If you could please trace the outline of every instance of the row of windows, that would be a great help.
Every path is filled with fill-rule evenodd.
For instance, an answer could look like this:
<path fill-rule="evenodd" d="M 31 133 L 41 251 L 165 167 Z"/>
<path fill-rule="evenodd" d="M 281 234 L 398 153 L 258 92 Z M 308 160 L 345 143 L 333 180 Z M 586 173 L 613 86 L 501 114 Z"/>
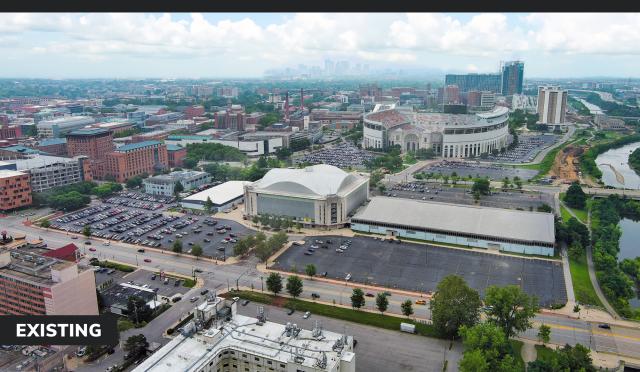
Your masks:
<path fill-rule="evenodd" d="M 352 225 L 358 223 L 367 225 L 402 229 L 405 230 L 415 230 L 428 233 L 436 234 L 437 238 L 445 238 L 448 236 L 462 237 L 467 238 L 493 241 L 500 242 L 517 244 L 529 246 L 537 246 L 554 247 L 553 243 L 538 242 L 532 241 L 527 241 L 497 237 L 488 236 L 477 234 L 465 233 L 453 231 L 443 231 L 422 227 L 409 226 L 398 224 L 379 222 L 374 222 L 356 219 L 351 220 Z"/>

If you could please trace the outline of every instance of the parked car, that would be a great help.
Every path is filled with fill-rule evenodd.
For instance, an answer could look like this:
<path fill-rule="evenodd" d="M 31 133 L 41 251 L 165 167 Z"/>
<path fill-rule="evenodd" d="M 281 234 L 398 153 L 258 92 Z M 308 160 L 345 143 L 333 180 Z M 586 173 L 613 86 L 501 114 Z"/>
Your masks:
<path fill-rule="evenodd" d="M 84 244 L 86 245 L 90 245 L 93 244 L 89 241 L 85 241 Z"/>
<path fill-rule="evenodd" d="M 311 296 L 313 299 L 316 299 L 320 298 L 320 295 L 316 293 L 312 293 Z"/>
<path fill-rule="evenodd" d="M 204 289 L 199 293 L 202 295 L 206 295 L 209 291 L 208 289 Z"/>
<path fill-rule="evenodd" d="M 157 276 L 155 275 L 157 274 L 153 274 L 151 277 L 151 280 L 155 280 Z"/>
<path fill-rule="evenodd" d="M 374 297 L 376 296 L 372 293 L 368 292 L 364 295 L 367 297 Z"/>
<path fill-rule="evenodd" d="M 146 252 L 145 251 L 145 249 L 138 249 L 137 252 L 142 253 Z"/>
<path fill-rule="evenodd" d="M 599 324 L 598 327 L 602 329 L 609 329 L 607 330 L 611 329 L 610 325 L 608 324 L 602 323 L 604 324 Z"/>
<path fill-rule="evenodd" d="M 242 306 L 246 306 L 250 301 L 245 299 L 245 301 L 244 299 L 241 303 Z"/>
<path fill-rule="evenodd" d="M 90 250 L 89 251 L 95 252 L 96 250 L 96 249 L 92 247 L 88 249 Z"/>
<path fill-rule="evenodd" d="M 177 296 L 179 297 L 174 297 L 172 300 L 172 302 L 176 303 L 180 301 L 181 299 L 181 297 Z"/>
<path fill-rule="evenodd" d="M 414 302 L 418 305 L 426 305 L 426 300 L 420 299 L 418 300 L 417 300 Z"/>
<path fill-rule="evenodd" d="M 310 311 L 308 311 L 304 313 L 303 318 L 305 319 L 309 318 L 311 314 Z"/>
<path fill-rule="evenodd" d="M 196 296 L 196 297 L 191 298 L 190 301 L 192 303 L 196 302 L 197 300 L 198 302 L 199 297 Z"/>
<path fill-rule="evenodd" d="M 150 263 L 151 261 L 151 259 L 147 258 L 146 259 L 145 257 L 144 262 Z"/>
<path fill-rule="evenodd" d="M 296 311 L 292 308 L 287 311 L 287 315 L 291 315 Z"/>

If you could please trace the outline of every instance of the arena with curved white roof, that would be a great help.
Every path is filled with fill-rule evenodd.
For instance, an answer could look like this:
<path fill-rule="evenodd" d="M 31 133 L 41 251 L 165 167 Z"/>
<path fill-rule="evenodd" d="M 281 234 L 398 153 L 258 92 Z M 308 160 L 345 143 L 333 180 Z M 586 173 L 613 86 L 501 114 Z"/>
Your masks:
<path fill-rule="evenodd" d="M 364 115 L 363 144 L 364 148 L 383 149 L 396 145 L 400 146 L 403 152 L 414 151 L 421 149 L 433 149 L 435 153 L 446 158 L 456 158 L 475 157 L 501 150 L 507 147 L 509 138 L 508 125 L 508 108 L 496 106 L 493 110 L 474 114 L 454 114 L 409 112 L 393 108 Z"/>
<path fill-rule="evenodd" d="M 348 173 L 334 166 L 320 164 L 300 169 L 290 169 L 280 168 L 271 170 L 260 180 L 245 186 L 245 216 L 253 216 L 265 214 L 288 217 L 307 226 L 320 226 L 333 227 L 342 226 L 348 222 L 350 214 L 368 199 L 368 177 L 355 173 Z"/>

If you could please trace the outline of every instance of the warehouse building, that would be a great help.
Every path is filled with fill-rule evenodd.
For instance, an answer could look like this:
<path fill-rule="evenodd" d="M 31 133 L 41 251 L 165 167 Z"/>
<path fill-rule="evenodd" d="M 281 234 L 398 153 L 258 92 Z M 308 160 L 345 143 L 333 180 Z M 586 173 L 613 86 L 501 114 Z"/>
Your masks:
<path fill-rule="evenodd" d="M 243 202 L 244 196 L 244 186 L 251 183 L 247 181 L 229 181 L 216 186 L 215 186 L 182 199 L 181 203 L 181 207 L 201 210 L 205 210 L 205 204 L 208 198 L 213 204 L 211 211 L 213 213 L 224 211 L 234 207 Z"/>
<path fill-rule="evenodd" d="M 307 226 L 316 227 L 339 227 L 346 224 L 352 212 L 360 206 L 368 199 L 369 178 L 356 173 L 348 173 L 334 166 L 320 164 L 300 169 L 291 169 L 279 168 L 270 170 L 263 178 L 245 187 L 245 216 L 250 217 L 265 214 L 288 217 Z"/>
<path fill-rule="evenodd" d="M 554 256 L 555 236 L 554 215 L 550 213 L 534 212 L 420 201 L 398 198 L 376 197 L 351 219 L 351 229 L 357 232 L 371 233 L 406 238 L 517 253 Z"/>

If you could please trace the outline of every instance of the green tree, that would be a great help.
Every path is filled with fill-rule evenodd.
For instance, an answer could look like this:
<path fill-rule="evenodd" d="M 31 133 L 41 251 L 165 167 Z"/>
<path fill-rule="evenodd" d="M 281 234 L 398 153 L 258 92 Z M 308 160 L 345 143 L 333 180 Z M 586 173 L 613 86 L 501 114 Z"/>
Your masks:
<path fill-rule="evenodd" d="M 487 371 L 505 372 L 516 371 L 521 369 L 511 354 L 511 347 L 507 338 L 500 328 L 490 323 L 480 323 L 472 327 L 461 326 L 460 331 L 465 349 L 462 360 L 460 362 L 460 371 L 465 372 L 477 371 L 473 366 L 471 360 L 475 361 L 480 366 L 487 366 Z"/>
<path fill-rule="evenodd" d="M 544 345 L 550 341 L 551 328 L 545 324 L 541 324 L 537 335 L 539 341 Z"/>
<path fill-rule="evenodd" d="M 136 296 L 130 296 L 127 301 L 127 317 L 133 322 L 137 324 L 149 321 L 153 312 L 147 304 L 145 300 L 140 297 Z"/>
<path fill-rule="evenodd" d="M 586 195 L 578 182 L 574 182 L 568 189 L 565 195 L 564 200 L 567 205 L 572 208 L 581 209 L 585 208 L 587 196 Z"/>
<path fill-rule="evenodd" d="M 191 254 L 197 258 L 200 257 L 203 253 L 203 248 L 198 244 L 194 244 L 191 250 Z"/>
<path fill-rule="evenodd" d="M 258 225 L 259 221 L 260 223 L 260 218 L 256 215 L 254 215 L 251 220 L 252 220 L 252 221 L 254 225 Z"/>
<path fill-rule="evenodd" d="M 528 363 L 527 368 L 527 372 L 544 372 L 567 371 L 593 372 L 598 371 L 593 364 L 589 349 L 581 344 L 577 344 L 573 347 L 567 344 L 563 348 L 555 350 L 551 349 L 547 350 L 547 355 L 544 359 L 540 359 Z"/>
<path fill-rule="evenodd" d="M 305 271 L 306 275 L 310 277 L 308 278 L 311 278 L 316 275 L 316 268 L 314 264 L 308 264 L 307 266 L 306 264 Z"/>
<path fill-rule="evenodd" d="M 212 212 L 214 205 L 210 197 L 208 196 L 204 204 L 204 207 L 207 213 L 209 214 Z"/>
<path fill-rule="evenodd" d="M 404 315 L 408 317 L 412 315 L 414 313 L 413 308 L 413 304 L 411 300 L 409 299 L 408 299 L 401 303 L 401 310 L 403 314 Z"/>
<path fill-rule="evenodd" d="M 173 252 L 177 253 L 181 253 L 183 249 L 183 245 L 181 241 L 182 240 L 177 239 L 173 244 L 172 248 Z"/>
<path fill-rule="evenodd" d="M 488 195 L 490 192 L 490 183 L 488 179 L 486 178 L 476 178 L 472 186 L 472 191 L 474 192 L 478 192 L 482 195 Z"/>
<path fill-rule="evenodd" d="M 364 292 L 359 288 L 354 288 L 352 292 L 351 299 L 352 308 L 359 309 L 365 305 L 365 299 Z"/>
<path fill-rule="evenodd" d="M 378 293 L 376 297 L 376 306 L 377 310 L 381 312 L 382 315 L 388 308 L 389 301 L 385 293 Z"/>
<path fill-rule="evenodd" d="M 429 304 L 432 316 L 432 321 L 435 328 L 441 336 L 449 338 L 457 336 L 461 326 L 472 327 L 480 320 L 480 309 L 482 302 L 477 291 L 467 285 L 462 277 L 455 275 L 448 275 L 440 281 L 432 298 Z"/>
<path fill-rule="evenodd" d="M 510 181 L 508 177 L 504 177 L 503 181 L 502 188 L 505 189 L 509 188 L 510 184 Z"/>
<path fill-rule="evenodd" d="M 248 244 L 246 240 L 244 239 L 240 239 L 235 245 L 233 249 L 234 249 L 234 255 L 237 256 L 245 256 L 249 249 L 250 249 Z"/>
<path fill-rule="evenodd" d="M 178 197 L 180 193 L 181 193 L 184 191 L 184 187 L 180 181 L 176 181 L 173 192 L 176 197 Z"/>
<path fill-rule="evenodd" d="M 40 222 L 40 226 L 43 228 L 49 228 L 51 224 L 49 220 L 50 219 L 44 219 L 44 220 Z"/>
<path fill-rule="evenodd" d="M 136 360 L 146 356 L 148 346 L 149 346 L 145 336 L 143 334 L 139 334 L 128 337 L 122 349 L 127 353 L 124 359 L 131 360 Z"/>
<path fill-rule="evenodd" d="M 137 188 L 142 186 L 143 182 L 143 178 L 139 176 L 136 176 L 126 180 L 126 184 L 125 182 L 127 189 L 132 189 Z"/>
<path fill-rule="evenodd" d="M 522 180 L 517 176 L 516 175 L 513 179 L 513 182 L 517 189 L 522 189 Z"/>
<path fill-rule="evenodd" d="M 301 279 L 296 275 L 292 275 L 287 278 L 286 290 L 294 299 L 298 297 L 303 291 L 303 283 Z"/>
<path fill-rule="evenodd" d="M 518 332 L 522 332 L 532 327 L 531 320 L 539 309 L 538 304 L 538 299 L 534 296 L 530 296 L 523 291 L 519 286 L 510 285 L 503 287 L 491 286 L 487 288 L 485 296 L 485 303 L 489 309 L 487 315 L 490 321 L 502 329 L 507 338 L 514 336 Z"/>
<path fill-rule="evenodd" d="M 84 226 L 82 232 L 85 237 L 89 238 L 91 236 L 92 232 L 91 226 L 87 224 L 87 225 Z"/>
<path fill-rule="evenodd" d="M 281 292 L 283 287 L 282 280 L 282 276 L 278 273 L 273 272 L 268 275 L 266 282 L 268 290 L 276 295 Z"/>
<path fill-rule="evenodd" d="M 463 372 L 489 372 L 489 365 L 482 351 L 476 349 L 464 353 L 463 357 L 459 363 L 459 370 Z"/>

